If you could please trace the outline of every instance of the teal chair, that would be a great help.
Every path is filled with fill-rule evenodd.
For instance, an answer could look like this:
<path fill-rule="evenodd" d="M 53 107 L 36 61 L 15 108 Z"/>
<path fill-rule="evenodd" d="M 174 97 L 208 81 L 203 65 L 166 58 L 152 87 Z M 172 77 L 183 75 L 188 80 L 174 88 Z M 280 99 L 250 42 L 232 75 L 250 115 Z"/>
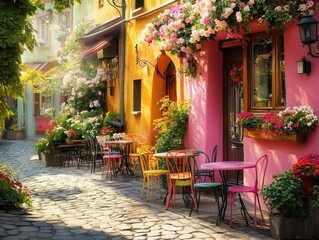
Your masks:
<path fill-rule="evenodd" d="M 198 212 L 199 207 L 200 203 L 200 199 L 201 191 L 209 191 L 213 192 L 213 194 L 217 203 L 218 210 L 218 214 L 216 222 L 216 225 L 220 225 L 221 215 L 221 210 L 219 200 L 219 193 L 222 189 L 222 184 L 217 182 L 215 182 L 214 171 L 212 170 L 204 170 L 199 168 L 197 162 L 196 164 L 196 159 L 204 158 L 206 160 L 203 162 L 207 163 L 211 162 L 208 155 L 204 152 L 200 150 L 195 150 L 194 153 L 193 162 L 194 160 L 194 173 L 196 181 L 195 180 L 194 186 L 193 184 L 197 204 L 197 208 L 195 210 L 194 208 L 194 204 L 190 209 L 189 217 L 190 216 L 194 210 Z M 216 161 L 217 151 L 218 148 L 216 144 L 212 154 L 214 163 Z"/>

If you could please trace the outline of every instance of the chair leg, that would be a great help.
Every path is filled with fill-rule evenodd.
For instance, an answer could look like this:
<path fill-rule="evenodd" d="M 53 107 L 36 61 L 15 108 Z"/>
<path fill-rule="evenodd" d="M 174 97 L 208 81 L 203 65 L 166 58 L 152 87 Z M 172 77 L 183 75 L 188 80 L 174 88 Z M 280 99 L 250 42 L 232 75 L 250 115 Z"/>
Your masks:
<path fill-rule="evenodd" d="M 169 181 L 168 188 L 168 193 L 166 201 L 166 208 L 165 206 L 166 210 L 168 210 L 170 203 L 170 201 L 173 189 L 173 185 L 172 185 L 171 181 Z"/>
<path fill-rule="evenodd" d="M 190 210 L 189 217 L 191 217 L 192 213 L 194 210 L 194 201 L 191 205 Z M 194 188 L 195 198 L 197 198 L 197 193 L 198 191 L 200 195 L 200 190 L 199 190 L 196 188 Z M 199 200 L 198 203 L 199 205 Z M 198 204 L 197 207 L 198 209 Z"/>
<path fill-rule="evenodd" d="M 152 198 L 153 201 L 155 199 L 154 194 L 154 189 L 153 176 L 150 176 L 151 184 Z"/>
<path fill-rule="evenodd" d="M 162 198 L 162 193 L 160 181 L 160 176 L 157 176 L 158 188 L 159 188 L 160 198 Z"/>
<path fill-rule="evenodd" d="M 219 191 L 218 193 L 219 189 L 218 188 L 214 188 L 213 192 L 214 192 L 215 197 L 215 201 L 217 201 L 218 213 L 218 215 L 216 221 L 216 225 L 219 226 L 221 221 L 221 212 L 219 198 Z"/>
<path fill-rule="evenodd" d="M 231 192 L 230 193 L 230 227 L 232 227 L 232 209 L 234 201 L 234 196 L 235 194 Z"/>
<path fill-rule="evenodd" d="M 147 201 L 149 201 L 150 191 L 151 185 L 150 187 L 151 183 L 150 182 L 151 180 L 149 176 L 147 176 L 148 186 L 147 199 Z"/>
<path fill-rule="evenodd" d="M 261 207 L 260 201 L 258 193 L 257 194 L 257 199 L 260 212 L 262 220 L 263 225 L 265 225 L 265 222 Z"/>
<path fill-rule="evenodd" d="M 196 211 L 198 211 L 200 202 L 201 191 L 199 188 L 198 192 L 198 196 L 197 205 Z"/>
<path fill-rule="evenodd" d="M 146 177 L 143 176 L 143 182 L 141 194 L 141 198 L 143 199 L 145 186 L 146 181 Z"/>

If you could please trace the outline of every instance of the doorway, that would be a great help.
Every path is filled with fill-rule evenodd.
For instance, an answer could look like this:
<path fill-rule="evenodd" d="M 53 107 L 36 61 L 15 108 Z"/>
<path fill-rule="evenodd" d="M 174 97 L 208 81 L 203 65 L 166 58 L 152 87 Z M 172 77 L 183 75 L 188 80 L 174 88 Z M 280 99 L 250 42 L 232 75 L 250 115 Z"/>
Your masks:
<path fill-rule="evenodd" d="M 243 46 L 230 47 L 232 48 L 223 49 L 224 56 L 223 69 L 223 81 L 224 101 L 223 105 L 224 119 L 224 159 L 228 161 L 244 161 L 243 151 L 242 130 L 236 124 L 236 117 L 243 109 L 243 104 L 244 100 L 243 95 L 243 86 L 242 79 L 235 79 L 231 77 L 234 70 L 238 72 L 238 71 L 242 70 L 243 60 Z M 240 185 L 243 181 L 242 171 L 237 177 L 237 173 L 232 171 L 228 171 L 227 176 L 229 184 L 236 184 L 238 179 Z"/>

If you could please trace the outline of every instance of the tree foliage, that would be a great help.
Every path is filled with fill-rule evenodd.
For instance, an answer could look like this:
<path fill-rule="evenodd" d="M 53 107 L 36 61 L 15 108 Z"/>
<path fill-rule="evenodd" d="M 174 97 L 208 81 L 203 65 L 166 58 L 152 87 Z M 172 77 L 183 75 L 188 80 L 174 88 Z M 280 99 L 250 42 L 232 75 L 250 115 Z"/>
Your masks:
<path fill-rule="evenodd" d="M 20 67 L 21 63 L 21 56 L 26 49 L 32 51 L 36 43 L 33 33 L 35 31 L 32 25 L 31 17 L 36 13 L 37 9 L 44 9 L 44 4 L 39 0 L 7 0 L 3 1 L 0 1 L 0 128 L 4 127 L 5 119 L 10 117 L 13 113 L 10 108 L 7 102 L 8 95 L 14 98 L 23 97 L 23 86 L 20 81 L 21 71 Z M 58 12 L 65 8 L 69 7 L 76 2 L 80 3 L 80 0 L 52 0 L 53 6 Z"/>
<path fill-rule="evenodd" d="M 34 30 L 30 18 L 41 5 L 40 0 L 9 0 L 0 2 L 0 127 L 3 127 L 5 119 L 13 114 L 7 103 L 7 97 L 11 96 L 15 98 L 23 96 L 23 89 L 20 80 L 20 70 L 21 56 L 25 48 L 32 50 L 36 43 L 32 33 Z"/>

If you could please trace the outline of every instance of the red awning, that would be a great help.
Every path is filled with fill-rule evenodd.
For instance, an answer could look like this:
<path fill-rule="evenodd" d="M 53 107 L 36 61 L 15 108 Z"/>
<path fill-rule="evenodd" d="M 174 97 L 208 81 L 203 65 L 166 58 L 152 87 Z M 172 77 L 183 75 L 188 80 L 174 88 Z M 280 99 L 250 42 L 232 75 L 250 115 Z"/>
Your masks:
<path fill-rule="evenodd" d="M 110 46 L 110 39 L 103 39 L 105 40 L 101 40 L 94 43 L 85 47 L 86 48 L 82 51 L 81 56 L 83 58 L 87 58 L 95 54 L 99 51 L 109 46 Z"/>

